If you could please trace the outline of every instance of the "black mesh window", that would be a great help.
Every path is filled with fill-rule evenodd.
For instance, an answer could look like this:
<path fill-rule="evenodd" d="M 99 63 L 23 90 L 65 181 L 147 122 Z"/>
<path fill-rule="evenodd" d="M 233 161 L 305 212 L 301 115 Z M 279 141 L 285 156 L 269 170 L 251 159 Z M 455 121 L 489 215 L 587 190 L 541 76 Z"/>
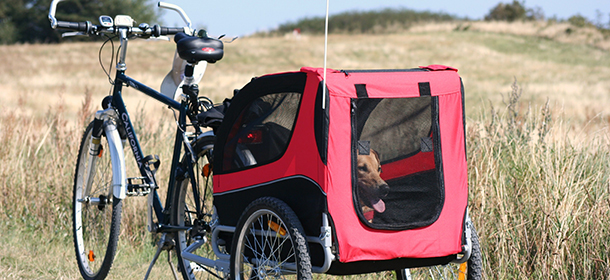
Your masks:
<path fill-rule="evenodd" d="M 288 93 L 275 93 L 262 96 L 256 99 L 245 107 L 231 128 L 224 150 L 224 158 L 223 163 L 225 171 L 240 169 L 268 163 L 280 158 L 288 146 L 289 140 L 293 130 L 302 94 L 290 92 Z"/>
<path fill-rule="evenodd" d="M 392 99 L 353 99 L 354 113 L 352 117 L 353 135 L 353 160 L 354 202 L 356 211 L 363 222 L 374 228 L 385 229 L 408 229 L 430 225 L 438 218 L 444 199 L 444 192 L 439 175 L 440 148 L 435 146 L 438 142 L 437 120 L 435 97 L 427 97 Z"/>

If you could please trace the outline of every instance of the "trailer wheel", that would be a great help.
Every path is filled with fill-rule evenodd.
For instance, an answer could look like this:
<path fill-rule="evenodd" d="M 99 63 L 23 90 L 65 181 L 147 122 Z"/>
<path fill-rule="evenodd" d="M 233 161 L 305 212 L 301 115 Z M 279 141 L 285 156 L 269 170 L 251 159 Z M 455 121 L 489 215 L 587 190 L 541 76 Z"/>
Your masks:
<path fill-rule="evenodd" d="M 443 265 L 421 268 L 396 270 L 396 275 L 398 280 L 409 280 L 432 279 L 447 279 L 470 280 L 478 280 L 483 279 L 482 264 L 482 258 L 480 244 L 476 230 L 469 217 L 468 216 L 466 226 L 470 228 L 471 233 L 472 251 L 470 257 L 467 262 L 459 264 L 453 264 Z"/>
<path fill-rule="evenodd" d="M 274 197 L 264 197 L 256 200 L 249 205 L 241 216 L 236 229 L 231 250 L 231 279 L 292 279 L 307 280 L 312 279 L 311 264 L 308 244 L 305 237 L 303 228 L 296 215 L 286 203 Z"/>

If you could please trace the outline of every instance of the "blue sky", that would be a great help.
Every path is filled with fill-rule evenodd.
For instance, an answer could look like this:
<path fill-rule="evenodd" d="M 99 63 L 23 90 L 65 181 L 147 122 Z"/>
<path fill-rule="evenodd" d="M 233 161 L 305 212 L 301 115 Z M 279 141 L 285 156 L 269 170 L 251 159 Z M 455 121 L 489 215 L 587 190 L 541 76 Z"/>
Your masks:
<path fill-rule="evenodd" d="M 305 17 L 324 16 L 326 7 L 326 0 L 297 1 L 293 0 L 260 0 L 256 1 L 240 0 L 215 1 L 203 0 L 164 0 L 167 2 L 179 5 L 186 11 L 196 28 L 206 27 L 211 35 L 227 34 L 229 36 L 241 36 L 251 34 L 257 31 L 268 30 L 288 21 L 295 21 Z M 395 0 L 330 0 L 330 15 L 346 11 L 360 10 L 361 11 L 385 8 L 407 8 L 416 10 L 441 11 L 460 16 L 467 16 L 472 19 L 481 19 L 489 10 L 500 2 L 511 3 L 512 0 L 495 1 L 473 0 L 464 0 L 460 1 L 452 0 L 413 1 Z M 596 19 L 598 10 L 603 14 L 602 21 L 606 23 L 610 22 L 610 0 L 529 0 L 524 3 L 526 7 L 541 7 L 546 17 L 556 16 L 564 19 L 578 13 L 592 20 Z M 162 18 L 166 25 L 182 25 L 182 19 L 174 11 L 165 11 Z"/>

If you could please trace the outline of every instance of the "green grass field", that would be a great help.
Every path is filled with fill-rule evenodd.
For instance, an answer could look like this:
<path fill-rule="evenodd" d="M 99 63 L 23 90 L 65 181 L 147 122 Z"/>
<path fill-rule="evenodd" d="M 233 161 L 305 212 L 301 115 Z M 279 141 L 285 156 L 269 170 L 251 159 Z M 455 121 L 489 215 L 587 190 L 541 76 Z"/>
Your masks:
<path fill-rule="evenodd" d="M 338 69 L 409 68 L 432 64 L 444 64 L 458 68 L 465 85 L 466 95 L 470 212 L 481 239 L 485 273 L 488 279 L 610 279 L 610 224 L 610 109 L 610 52 L 599 46 L 512 32 L 491 32 L 482 28 L 454 31 L 455 27 L 443 28 L 432 26 L 387 35 L 332 35 L 329 39 L 328 67 Z M 0 46 L 0 161 L 0 229 L 3 239 L 0 243 L 0 279 L 74 279 L 80 277 L 74 256 L 71 228 L 71 204 L 72 183 L 77 151 L 82 131 L 110 87 L 97 58 L 100 43 L 67 43 L 56 45 L 22 45 Z M 305 35 L 299 39 L 288 37 L 242 38 L 225 46 L 225 58 L 210 66 L 201 84 L 201 93 L 219 102 L 254 77 L 268 73 L 298 70 L 302 66 L 323 66 L 323 37 Z M 142 278 L 154 253 L 154 238 L 146 232 L 144 198 L 126 199 L 119 251 L 109 278 L 114 279 Z M 163 161 L 160 182 L 166 182 L 172 134 L 173 114 L 163 106 L 137 92 L 127 90 L 125 96 L 128 109 L 136 115 L 136 125 L 145 153 L 159 155 Z M 144 83 L 157 87 L 171 66 L 175 44 L 168 42 L 133 41 L 128 56 L 128 74 Z M 152 275 L 153 279 L 166 279 L 172 275 L 163 257 Z M 352 279 L 390 278 L 390 273 Z M 111 53 L 106 49 L 104 59 L 107 69 Z"/>

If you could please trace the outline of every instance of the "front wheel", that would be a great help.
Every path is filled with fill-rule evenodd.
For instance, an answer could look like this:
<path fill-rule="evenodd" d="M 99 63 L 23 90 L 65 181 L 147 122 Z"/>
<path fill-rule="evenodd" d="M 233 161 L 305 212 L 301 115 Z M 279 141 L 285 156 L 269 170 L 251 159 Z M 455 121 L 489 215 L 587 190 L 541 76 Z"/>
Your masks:
<path fill-rule="evenodd" d="M 103 279 L 107 276 L 113 261 L 116 250 L 120 228 L 122 200 L 113 197 L 112 188 L 112 167 L 113 163 L 110 156 L 107 139 L 103 136 L 98 140 L 92 140 L 93 122 L 85 130 L 80 146 L 75 174 L 73 193 L 73 232 L 76 256 L 80 272 L 84 279 Z"/>
<path fill-rule="evenodd" d="M 288 205 L 279 199 L 271 197 L 264 197 L 256 200 L 247 207 L 239 220 L 233 240 L 231 251 L 231 279 L 297 279 L 301 280 L 312 279 L 311 264 L 308 245 L 306 241 L 303 228 L 296 215 Z"/>

